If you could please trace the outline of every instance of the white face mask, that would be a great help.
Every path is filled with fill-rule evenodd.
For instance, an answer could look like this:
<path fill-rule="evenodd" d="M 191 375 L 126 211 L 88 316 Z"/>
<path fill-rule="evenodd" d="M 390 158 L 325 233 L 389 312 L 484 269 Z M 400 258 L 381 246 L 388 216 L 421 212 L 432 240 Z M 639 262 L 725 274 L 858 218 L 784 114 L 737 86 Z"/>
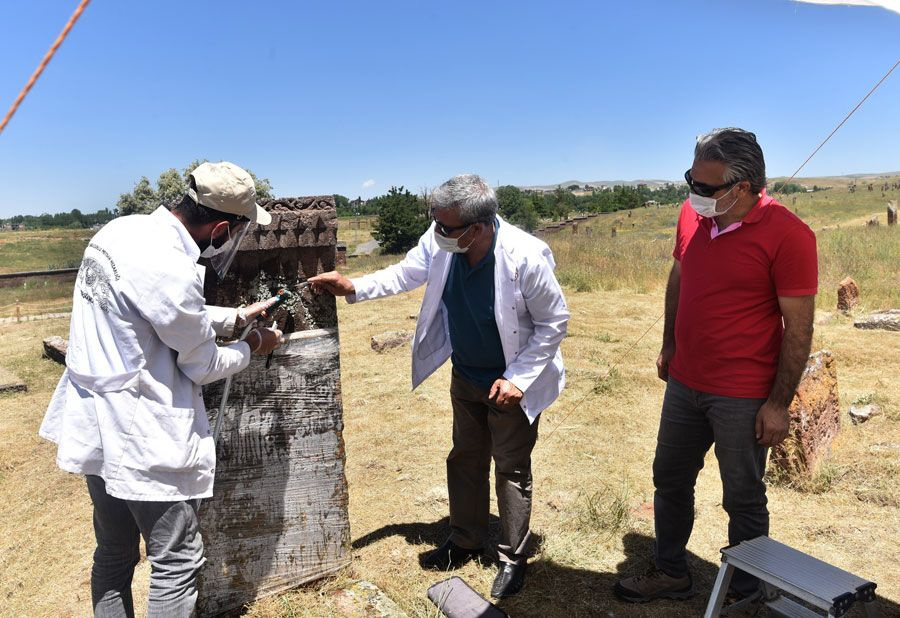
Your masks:
<path fill-rule="evenodd" d="M 469 231 L 470 227 L 459 238 L 449 238 L 439 234 L 435 228 L 434 233 L 435 241 L 439 248 L 450 253 L 466 253 L 474 242 L 475 238 L 473 234 L 472 240 L 464 247 L 459 246 L 458 241 Z"/>
<path fill-rule="evenodd" d="M 711 218 L 722 215 L 733 207 L 738 200 L 737 196 L 734 200 L 728 207 L 721 211 L 716 210 L 717 202 L 726 196 L 734 189 L 734 185 L 726 194 L 719 198 L 706 197 L 700 196 L 692 192 L 689 193 L 689 198 L 692 208 L 700 215 L 707 218 Z"/>

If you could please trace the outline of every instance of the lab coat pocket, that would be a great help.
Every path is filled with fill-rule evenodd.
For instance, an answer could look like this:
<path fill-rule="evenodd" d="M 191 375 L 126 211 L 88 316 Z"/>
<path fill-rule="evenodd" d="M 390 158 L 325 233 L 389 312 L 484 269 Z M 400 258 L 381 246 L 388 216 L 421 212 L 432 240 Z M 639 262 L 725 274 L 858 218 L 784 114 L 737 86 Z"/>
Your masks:
<path fill-rule="evenodd" d="M 150 472 L 187 470 L 196 466 L 201 450 L 200 445 L 201 437 L 195 430 L 195 410 L 191 408 L 179 408 L 162 405 L 142 397 L 138 400 L 124 455 L 124 464 L 131 468 Z"/>

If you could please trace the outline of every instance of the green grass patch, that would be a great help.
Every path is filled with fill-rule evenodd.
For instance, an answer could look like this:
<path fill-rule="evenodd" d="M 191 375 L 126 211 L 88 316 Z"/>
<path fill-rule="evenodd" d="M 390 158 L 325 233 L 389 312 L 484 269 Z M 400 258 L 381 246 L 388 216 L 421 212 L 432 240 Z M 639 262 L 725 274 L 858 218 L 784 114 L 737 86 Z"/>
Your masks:
<path fill-rule="evenodd" d="M 630 524 L 631 516 L 629 503 L 630 499 L 630 491 L 624 478 L 618 487 L 612 487 L 606 486 L 590 494 L 582 495 L 579 500 L 576 521 L 577 528 L 582 531 L 611 537 L 618 532 L 627 529 Z"/>
<path fill-rule="evenodd" d="M 0 231 L 0 273 L 34 271 L 78 267 L 88 240 L 96 233 L 91 230 L 75 230 L 54 229 L 50 230 L 22 231 Z"/>

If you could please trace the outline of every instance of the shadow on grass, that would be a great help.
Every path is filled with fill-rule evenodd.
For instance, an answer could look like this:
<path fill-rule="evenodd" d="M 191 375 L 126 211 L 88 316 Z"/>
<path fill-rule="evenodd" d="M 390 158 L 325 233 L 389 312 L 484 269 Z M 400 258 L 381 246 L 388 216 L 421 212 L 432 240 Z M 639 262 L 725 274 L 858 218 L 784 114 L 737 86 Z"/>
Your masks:
<path fill-rule="evenodd" d="M 439 520 L 431 523 L 421 522 L 388 525 L 356 539 L 352 544 L 352 549 L 360 549 L 387 537 L 402 536 L 410 545 L 423 545 L 428 548 L 419 553 L 418 560 L 421 567 L 426 556 L 450 537 L 449 517 L 444 517 Z M 486 565 L 497 565 L 499 561 L 496 549 L 496 542 L 499 532 L 499 518 L 493 514 L 489 515 L 489 528 L 490 540 L 482 558 L 482 563 Z M 542 542 L 542 536 L 533 532 L 527 553 L 533 555 Z"/>
<path fill-rule="evenodd" d="M 633 604 L 620 601 L 613 593 L 613 586 L 620 578 L 641 573 L 651 565 L 653 537 L 628 531 L 622 539 L 624 556 L 613 573 L 589 570 L 538 555 L 530 560 L 525 589 L 515 597 L 493 602 L 514 618 L 644 617 L 648 618 L 691 617 L 703 615 L 719 566 L 688 551 L 688 561 L 697 595 L 686 601 L 658 601 L 646 604 Z M 419 554 L 419 563 L 434 548 L 440 545 L 449 535 L 449 517 L 433 522 L 416 522 L 388 525 L 356 539 L 352 544 L 353 549 L 360 549 L 387 537 L 401 536 L 412 545 L 426 545 L 428 549 Z M 879 597 L 879 609 L 882 616 L 900 616 L 900 605 Z M 492 543 L 496 541 L 499 519 L 492 513 L 490 520 Z M 496 551 L 492 549 L 486 551 L 485 565 L 496 565 Z M 863 607 L 857 605 L 847 614 L 847 618 L 861 617 L 865 615 Z M 539 549 L 542 539 L 535 534 L 532 551 Z M 582 561 L 591 557 L 572 555 L 571 563 Z"/>

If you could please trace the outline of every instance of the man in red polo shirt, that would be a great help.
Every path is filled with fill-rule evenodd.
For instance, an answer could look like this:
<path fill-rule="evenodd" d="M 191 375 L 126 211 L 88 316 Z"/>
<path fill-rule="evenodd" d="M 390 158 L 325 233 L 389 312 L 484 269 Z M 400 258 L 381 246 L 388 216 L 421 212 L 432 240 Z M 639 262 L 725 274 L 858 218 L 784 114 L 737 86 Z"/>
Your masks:
<path fill-rule="evenodd" d="M 714 444 L 723 486 L 723 507 L 729 516 L 728 541 L 730 545 L 768 533 L 769 523 L 764 475 L 768 449 L 785 439 L 789 425 L 788 409 L 810 352 L 817 278 L 816 240 L 808 225 L 765 193 L 765 162 L 754 134 L 738 129 L 719 129 L 698 138 L 692 168 L 684 175 L 691 191 L 679 217 L 672 267 L 666 291 L 663 345 L 657 361 L 658 377 L 667 382 L 654 461 L 655 565 L 647 574 L 620 580 L 614 590 L 623 601 L 642 602 L 660 598 L 685 599 L 695 594 L 684 550 L 694 524 L 694 484 L 709 448 Z M 756 594 L 758 580 L 738 570 L 731 581 L 731 601 Z"/>

